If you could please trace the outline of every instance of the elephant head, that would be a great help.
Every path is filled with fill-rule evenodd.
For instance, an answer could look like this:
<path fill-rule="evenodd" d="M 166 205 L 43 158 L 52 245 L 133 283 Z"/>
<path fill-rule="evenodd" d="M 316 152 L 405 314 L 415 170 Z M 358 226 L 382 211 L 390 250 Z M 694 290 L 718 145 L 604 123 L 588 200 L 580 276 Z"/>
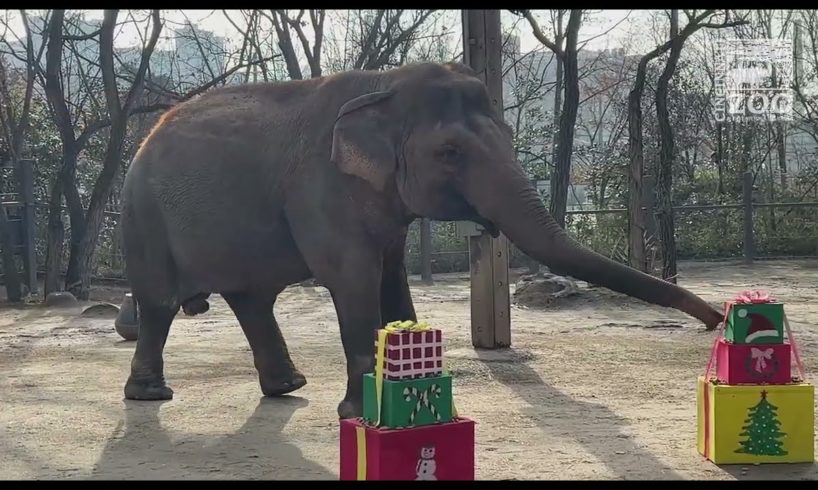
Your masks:
<path fill-rule="evenodd" d="M 347 101 L 340 109 L 333 129 L 331 161 L 343 172 L 367 180 L 377 192 L 395 194 L 411 216 L 422 216 L 440 220 L 469 220 L 482 224 L 495 238 L 501 231 L 520 249 L 557 273 L 571 276 L 655 304 L 678 309 L 702 321 L 709 328 L 714 328 L 722 319 L 721 313 L 687 290 L 611 260 L 582 246 L 571 238 L 553 219 L 515 157 L 511 130 L 493 107 L 487 88 L 471 69 L 459 64 L 425 64 L 401 68 L 378 75 L 378 83 L 370 92 Z"/>

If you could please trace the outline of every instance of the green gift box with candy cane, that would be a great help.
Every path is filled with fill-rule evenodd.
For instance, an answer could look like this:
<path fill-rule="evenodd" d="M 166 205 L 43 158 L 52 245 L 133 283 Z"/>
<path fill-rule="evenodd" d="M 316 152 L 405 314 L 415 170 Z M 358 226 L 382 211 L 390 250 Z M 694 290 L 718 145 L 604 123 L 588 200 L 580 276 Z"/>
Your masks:
<path fill-rule="evenodd" d="M 368 423 L 387 428 L 401 428 L 450 422 L 453 416 L 452 379 L 450 375 L 393 381 L 383 379 L 382 391 L 380 399 L 380 414 L 375 374 L 364 374 L 364 404 L 363 417 Z"/>
<path fill-rule="evenodd" d="M 364 375 L 363 383 L 364 399 L 363 420 L 378 427 L 395 428 L 411 427 L 450 422 L 457 414 L 453 404 L 452 379 L 443 367 L 442 342 L 441 331 L 413 321 L 395 321 L 376 332 L 376 349 L 375 372 Z"/>

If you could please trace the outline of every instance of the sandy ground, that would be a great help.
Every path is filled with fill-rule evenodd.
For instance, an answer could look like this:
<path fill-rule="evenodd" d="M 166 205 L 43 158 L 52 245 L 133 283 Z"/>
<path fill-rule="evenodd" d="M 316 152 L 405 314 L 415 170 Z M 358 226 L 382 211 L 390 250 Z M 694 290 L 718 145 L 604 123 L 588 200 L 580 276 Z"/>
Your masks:
<path fill-rule="evenodd" d="M 49 311 L 36 306 L 0 310 L 0 479 L 336 479 L 338 474 L 338 433 L 335 409 L 345 387 L 343 356 L 334 309 L 325 289 L 292 287 L 281 296 L 275 309 L 294 359 L 310 383 L 289 398 L 262 399 L 247 342 L 222 298 L 211 298 L 211 312 L 195 318 L 177 317 L 166 347 L 165 373 L 177 396 L 166 403 L 124 401 L 122 393 L 135 343 L 122 341 L 114 331 L 112 320 L 80 318 L 75 311 Z M 513 348 L 503 352 L 476 352 L 470 347 L 468 283 L 464 276 L 439 278 L 435 286 L 412 285 L 418 315 L 444 330 L 459 412 L 477 421 L 477 479 L 818 479 L 816 464 L 719 467 L 702 460 L 695 450 L 695 379 L 703 370 L 713 338 L 697 322 L 673 310 L 654 307 L 613 294 L 585 291 L 585 298 L 544 310 L 512 308 Z M 769 289 L 785 303 L 809 373 L 815 373 L 818 348 L 818 261 L 760 263 L 750 268 L 735 264 L 699 264 L 682 267 L 680 283 L 718 304 L 744 288 Z M 108 288 L 97 293 L 119 299 L 122 292 Z"/>

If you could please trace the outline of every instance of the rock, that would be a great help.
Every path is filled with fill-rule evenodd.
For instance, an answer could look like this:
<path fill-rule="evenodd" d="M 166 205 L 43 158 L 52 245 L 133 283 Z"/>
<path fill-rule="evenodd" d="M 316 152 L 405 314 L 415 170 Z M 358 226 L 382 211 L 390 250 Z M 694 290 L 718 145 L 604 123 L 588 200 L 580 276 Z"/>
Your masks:
<path fill-rule="evenodd" d="M 45 300 L 44 305 L 48 307 L 65 307 L 78 306 L 78 301 L 71 292 L 63 291 L 59 291 L 48 294 Z"/>
<path fill-rule="evenodd" d="M 530 307 L 541 307 L 548 306 L 560 299 L 566 298 L 578 294 L 579 290 L 576 284 L 572 280 L 546 272 L 542 271 L 536 274 L 522 276 L 516 285 L 516 289 L 514 295 L 514 303 Z"/>
<path fill-rule="evenodd" d="M 97 303 L 99 304 L 94 304 L 83 309 L 80 316 L 95 318 L 115 318 L 118 314 L 120 310 L 119 307 L 109 303 Z"/>

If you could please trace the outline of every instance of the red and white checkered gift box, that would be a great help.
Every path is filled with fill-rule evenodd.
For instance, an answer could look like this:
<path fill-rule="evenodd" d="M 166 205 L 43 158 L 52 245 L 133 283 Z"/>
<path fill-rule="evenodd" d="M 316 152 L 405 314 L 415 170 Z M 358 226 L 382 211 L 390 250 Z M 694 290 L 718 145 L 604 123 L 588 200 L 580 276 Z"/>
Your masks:
<path fill-rule="evenodd" d="M 443 375 L 443 354 L 442 331 L 437 329 L 431 329 L 424 331 L 417 331 L 391 332 L 387 333 L 384 356 L 384 378 L 392 381 L 396 380 L 438 376 Z M 376 350 L 377 348 L 377 333 L 376 335 Z"/>

